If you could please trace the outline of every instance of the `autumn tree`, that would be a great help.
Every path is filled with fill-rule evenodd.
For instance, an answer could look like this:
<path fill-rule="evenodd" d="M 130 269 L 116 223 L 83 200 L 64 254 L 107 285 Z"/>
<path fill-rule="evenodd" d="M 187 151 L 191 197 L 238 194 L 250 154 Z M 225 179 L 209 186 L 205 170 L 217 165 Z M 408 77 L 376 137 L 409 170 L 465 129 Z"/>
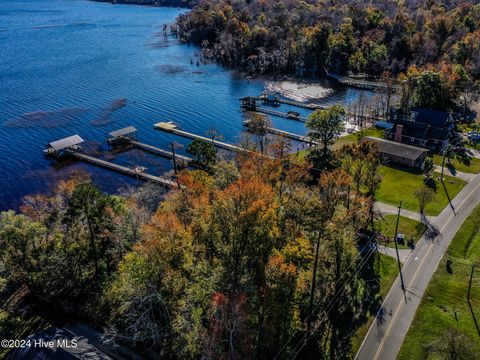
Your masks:
<path fill-rule="evenodd" d="M 434 190 L 428 187 L 422 187 L 415 192 L 415 195 L 419 203 L 420 211 L 421 214 L 424 214 L 425 209 L 428 204 L 434 199 L 435 195 L 435 194 Z"/>

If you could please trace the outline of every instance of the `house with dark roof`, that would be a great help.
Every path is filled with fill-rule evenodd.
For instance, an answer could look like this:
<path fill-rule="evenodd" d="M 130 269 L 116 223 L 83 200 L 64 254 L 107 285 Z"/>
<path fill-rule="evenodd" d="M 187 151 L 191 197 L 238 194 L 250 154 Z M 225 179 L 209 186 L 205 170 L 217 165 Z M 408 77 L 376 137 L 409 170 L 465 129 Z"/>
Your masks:
<path fill-rule="evenodd" d="M 414 146 L 381 138 L 371 137 L 363 137 L 360 142 L 370 141 L 377 144 L 381 157 L 385 162 L 403 165 L 413 167 L 421 167 L 428 154 L 429 150 L 424 148 Z"/>
<path fill-rule="evenodd" d="M 412 108 L 410 112 L 406 114 L 401 114 L 397 109 L 393 109 L 391 113 L 391 121 L 393 124 L 392 129 L 385 129 L 385 137 L 390 140 L 428 149 L 435 152 L 441 151 L 450 140 L 453 134 L 454 122 L 450 113 L 421 108 Z"/>

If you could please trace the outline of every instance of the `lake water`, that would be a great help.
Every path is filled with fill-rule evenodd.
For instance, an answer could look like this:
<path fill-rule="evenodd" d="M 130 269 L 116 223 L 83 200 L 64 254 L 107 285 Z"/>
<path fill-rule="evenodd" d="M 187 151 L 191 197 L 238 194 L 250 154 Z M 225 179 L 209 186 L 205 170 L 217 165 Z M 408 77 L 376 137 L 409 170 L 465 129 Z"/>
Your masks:
<path fill-rule="evenodd" d="M 75 0 L 0 0 L 0 209 L 16 208 L 24 195 L 50 190 L 58 180 L 67 176 L 72 170 L 81 168 L 91 173 L 95 183 L 105 191 L 114 192 L 123 187 L 137 184 L 137 180 L 84 164 L 53 164 L 42 156 L 42 150 L 47 143 L 76 133 L 87 141 L 87 152 L 127 166 L 144 165 L 151 174 L 160 174 L 172 169 L 170 161 L 135 150 L 116 155 L 108 154 L 105 140 L 107 132 L 133 124 L 139 131 L 139 140 L 165 149 L 173 139 L 187 146 L 188 141 L 153 129 L 153 124 L 160 121 L 174 121 L 182 125 L 182 129 L 202 135 L 210 129 L 217 128 L 228 142 L 237 142 L 242 131 L 242 116 L 239 106 L 239 98 L 249 95 L 257 95 L 273 83 L 262 80 L 249 80 L 236 73 L 213 64 L 197 66 L 195 58 L 199 50 L 194 47 L 180 44 L 175 38 L 162 36 L 161 29 L 164 24 L 171 24 L 183 10 L 177 9 L 122 5 Z M 360 90 L 332 86 L 327 80 L 319 84 L 328 91 L 321 91 L 323 103 L 350 103 L 358 97 Z M 273 118 L 275 127 L 301 134 L 305 133 L 304 125 L 290 120 Z M 290 110 L 283 105 L 282 111 Z"/>

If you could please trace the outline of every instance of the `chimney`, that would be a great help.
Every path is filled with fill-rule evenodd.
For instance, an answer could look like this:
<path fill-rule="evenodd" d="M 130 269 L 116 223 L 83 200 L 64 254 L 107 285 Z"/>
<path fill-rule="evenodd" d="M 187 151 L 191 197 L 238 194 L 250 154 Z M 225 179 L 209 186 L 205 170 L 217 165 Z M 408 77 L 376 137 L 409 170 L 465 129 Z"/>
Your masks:
<path fill-rule="evenodd" d="M 403 125 L 401 125 L 397 124 L 396 127 L 394 139 L 394 141 L 398 142 L 402 142 L 402 139 Z"/>

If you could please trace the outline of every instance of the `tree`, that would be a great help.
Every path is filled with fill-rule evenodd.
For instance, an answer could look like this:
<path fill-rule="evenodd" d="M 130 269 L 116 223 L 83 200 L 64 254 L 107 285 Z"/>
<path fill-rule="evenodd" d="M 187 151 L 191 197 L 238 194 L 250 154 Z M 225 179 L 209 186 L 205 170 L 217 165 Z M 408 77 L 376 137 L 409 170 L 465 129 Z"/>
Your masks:
<path fill-rule="evenodd" d="M 89 251 L 88 258 L 94 263 L 93 280 L 98 281 L 100 275 L 109 275 L 113 268 L 113 255 L 110 250 L 114 246 L 112 237 L 108 236 L 114 229 L 113 216 L 119 209 L 114 198 L 103 194 L 91 184 L 80 184 L 74 191 L 68 202 L 64 222 L 70 237 L 78 240 L 84 235 L 88 240 Z"/>
<path fill-rule="evenodd" d="M 422 187 L 415 192 L 415 195 L 419 202 L 420 212 L 422 214 L 424 214 L 424 211 L 427 205 L 434 199 L 435 195 L 435 193 L 433 189 L 426 187 Z"/>
<path fill-rule="evenodd" d="M 247 120 L 247 127 L 249 132 L 259 139 L 260 149 L 261 154 L 264 154 L 265 145 L 265 140 L 268 133 L 268 129 L 271 125 L 271 122 L 267 115 L 262 114 L 254 112 L 253 111 Z"/>
<path fill-rule="evenodd" d="M 31 287 L 36 285 L 33 274 L 40 271 L 42 267 L 42 263 L 40 260 L 39 253 L 44 250 L 46 243 L 46 239 L 47 229 L 41 224 L 31 220 L 23 214 L 18 215 L 11 211 L 0 213 L 0 258 L 10 273 L 10 279 L 24 283 Z"/>
<path fill-rule="evenodd" d="M 429 158 L 426 158 L 422 165 L 422 169 L 423 173 L 426 178 L 425 181 L 428 184 L 430 182 L 434 168 L 434 162 L 432 158 L 428 157 Z"/>
<path fill-rule="evenodd" d="M 312 151 L 311 158 L 319 168 L 328 168 L 331 162 L 331 154 L 329 147 L 334 141 L 344 130 L 344 121 L 345 111 L 343 107 L 336 105 L 324 110 L 316 110 L 310 115 L 306 125 L 309 130 L 309 137 L 312 141 L 320 143 L 319 144 L 320 149 L 314 148 Z"/>
<path fill-rule="evenodd" d="M 449 93 L 444 82 L 442 80 L 439 73 L 429 70 L 421 72 L 414 82 L 413 101 L 414 106 L 439 110 L 446 110 L 452 101 L 449 97 Z"/>
<path fill-rule="evenodd" d="M 464 113 L 467 113 L 470 109 L 472 105 L 480 100 L 480 81 L 473 81 L 470 79 L 462 82 L 459 86 L 460 87 L 459 96 L 457 103 L 462 107 Z"/>
<path fill-rule="evenodd" d="M 475 349 L 473 341 L 466 335 L 462 332 L 456 329 L 446 329 L 442 336 L 423 347 L 426 354 L 426 359 L 433 357 L 442 359 L 443 360 L 471 360 L 475 359 Z"/>
<path fill-rule="evenodd" d="M 187 148 L 187 152 L 194 155 L 194 159 L 196 163 L 205 168 L 208 169 L 215 164 L 217 153 L 216 147 L 210 142 L 203 140 L 199 139 L 195 139 L 192 143 L 189 144 Z"/>

